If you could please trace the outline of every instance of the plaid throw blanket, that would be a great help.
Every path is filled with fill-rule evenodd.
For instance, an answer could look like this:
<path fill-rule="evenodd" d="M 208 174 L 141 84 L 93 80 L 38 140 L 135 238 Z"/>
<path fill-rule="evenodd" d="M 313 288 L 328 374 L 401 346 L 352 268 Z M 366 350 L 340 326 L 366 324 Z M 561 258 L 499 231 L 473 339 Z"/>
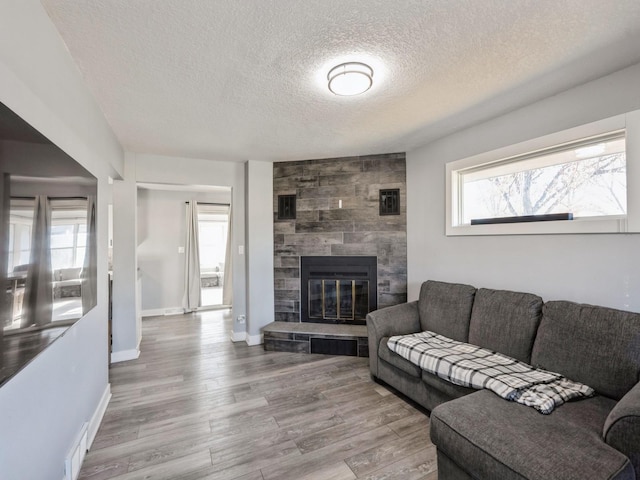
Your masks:
<path fill-rule="evenodd" d="M 419 333 L 392 337 L 388 341 L 389 349 L 425 370 L 455 384 L 476 389 L 489 389 L 503 398 L 532 407 L 544 414 L 549 414 L 557 406 L 573 398 L 589 397 L 595 394 L 593 389 L 585 385 L 568 380 L 561 375 L 536 368 L 512 358 L 483 348 L 450 339 L 429 331 Z"/>

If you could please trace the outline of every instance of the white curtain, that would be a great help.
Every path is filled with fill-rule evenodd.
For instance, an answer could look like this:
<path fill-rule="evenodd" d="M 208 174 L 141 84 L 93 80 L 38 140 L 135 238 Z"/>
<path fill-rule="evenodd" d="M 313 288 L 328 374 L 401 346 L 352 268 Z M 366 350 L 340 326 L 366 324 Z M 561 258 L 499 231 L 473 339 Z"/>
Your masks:
<path fill-rule="evenodd" d="M 185 279 L 184 284 L 183 307 L 186 312 L 190 312 L 201 306 L 201 287 L 200 270 L 199 247 L 198 216 L 197 202 L 193 201 L 187 202 L 186 226 L 185 261 Z"/>
<path fill-rule="evenodd" d="M 53 287 L 53 275 L 51 263 L 51 250 L 50 246 L 51 226 L 51 212 L 50 201 L 46 195 L 40 195 L 35 199 L 33 228 L 29 267 L 25 288 L 24 304 L 21 325 L 21 329 L 34 325 L 42 326 L 51 323 L 52 319 Z"/>
<path fill-rule="evenodd" d="M 82 285 L 81 289 L 82 307 L 83 315 L 96 305 L 97 299 L 97 249 L 96 226 L 96 197 L 90 194 L 87 198 L 87 234 L 85 255 L 82 273 Z"/>
<path fill-rule="evenodd" d="M 228 206 L 228 223 L 226 245 L 224 275 L 223 282 L 222 305 L 232 305 L 233 299 L 232 272 L 232 212 L 231 205 Z"/>

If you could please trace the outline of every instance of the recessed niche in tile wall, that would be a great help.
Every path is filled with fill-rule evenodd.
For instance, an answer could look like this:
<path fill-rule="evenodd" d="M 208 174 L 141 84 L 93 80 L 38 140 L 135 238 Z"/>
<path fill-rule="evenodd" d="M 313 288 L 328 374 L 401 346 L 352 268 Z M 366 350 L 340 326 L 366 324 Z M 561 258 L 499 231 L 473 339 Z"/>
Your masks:
<path fill-rule="evenodd" d="M 278 195 L 278 214 L 277 218 L 280 220 L 292 220 L 296 218 L 296 195 Z"/>
<path fill-rule="evenodd" d="M 406 162 L 404 153 L 274 163 L 274 234 L 275 320 L 300 322 L 300 256 L 333 256 L 356 255 L 377 256 L 377 276 L 378 308 L 405 302 L 407 297 L 406 226 Z M 397 190 L 398 215 L 380 215 L 380 190 Z M 296 219 L 279 218 L 279 198 L 283 195 L 296 195 Z"/>
<path fill-rule="evenodd" d="M 400 215 L 400 189 L 381 189 L 379 196 L 379 215 Z"/>

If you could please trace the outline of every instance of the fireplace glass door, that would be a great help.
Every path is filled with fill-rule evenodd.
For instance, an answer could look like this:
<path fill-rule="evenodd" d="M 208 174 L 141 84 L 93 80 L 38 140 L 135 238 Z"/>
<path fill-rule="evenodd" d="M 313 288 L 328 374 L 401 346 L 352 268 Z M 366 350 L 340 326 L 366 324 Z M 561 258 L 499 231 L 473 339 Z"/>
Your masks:
<path fill-rule="evenodd" d="M 343 321 L 364 320 L 368 312 L 369 300 L 369 282 L 365 280 L 335 280 L 313 279 L 308 281 L 309 302 L 308 315 L 310 319 L 331 319 L 337 321 Z"/>

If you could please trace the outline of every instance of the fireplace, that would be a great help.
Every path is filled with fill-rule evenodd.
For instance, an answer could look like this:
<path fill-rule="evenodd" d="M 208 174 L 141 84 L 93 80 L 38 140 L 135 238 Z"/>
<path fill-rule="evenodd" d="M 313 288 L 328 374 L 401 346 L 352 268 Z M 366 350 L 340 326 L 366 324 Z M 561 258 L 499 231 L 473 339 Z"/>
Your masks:
<path fill-rule="evenodd" d="M 345 324 L 366 324 L 366 315 L 377 308 L 377 256 L 304 256 L 300 258 L 301 276 L 301 322 Z"/>

